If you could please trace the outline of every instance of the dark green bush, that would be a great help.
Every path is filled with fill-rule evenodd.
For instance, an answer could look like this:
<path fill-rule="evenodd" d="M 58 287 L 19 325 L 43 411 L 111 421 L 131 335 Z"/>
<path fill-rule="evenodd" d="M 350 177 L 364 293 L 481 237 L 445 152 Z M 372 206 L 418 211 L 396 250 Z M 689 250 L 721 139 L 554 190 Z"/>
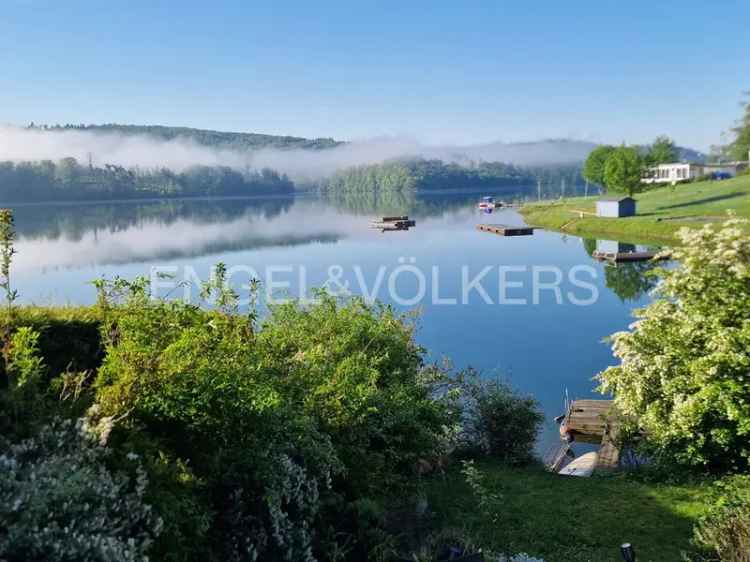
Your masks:
<path fill-rule="evenodd" d="M 328 557 L 321 530 L 345 544 L 358 529 L 346 515 L 350 502 L 410 486 L 416 461 L 440 452 L 445 427 L 451 419 L 444 403 L 433 398 L 429 382 L 423 378 L 421 349 L 413 344 L 411 329 L 385 307 L 368 307 L 358 300 L 341 303 L 329 298 L 307 308 L 292 303 L 274 308 L 259 330 L 248 317 L 231 311 L 232 298 L 225 295 L 221 308 L 208 310 L 182 303 L 153 301 L 142 287 L 131 286 L 125 302 L 107 309 L 116 312 L 116 322 L 104 322 L 106 355 L 95 384 L 100 419 L 120 419 L 111 437 L 118 443 L 141 441 L 163 452 L 172 466 L 183 463 L 196 483 L 187 494 L 209 521 L 204 533 L 191 536 L 192 544 L 182 546 L 186 554 L 207 549 L 220 560 L 314 560 Z M 194 522 L 187 519 L 168 524 L 153 556 L 161 559 Z M 165 495 L 162 503 L 155 496 L 155 508 L 166 517 L 182 518 L 186 510 L 169 513 L 179 495 Z"/>
<path fill-rule="evenodd" d="M 13 325 L 28 327 L 39 333 L 39 346 L 41 355 L 47 367 L 48 377 L 54 377 L 68 370 L 75 371 L 94 370 L 100 365 L 103 358 L 103 349 L 100 330 L 101 320 L 101 313 L 95 307 L 45 307 L 26 306 L 14 308 Z M 0 312 L 0 326 L 6 322 L 7 312 Z M 0 361 L 0 374 L 4 375 L 4 364 Z"/>
<path fill-rule="evenodd" d="M 710 509 L 702 518 L 695 529 L 694 542 L 701 552 L 698 559 L 707 562 L 750 562 L 750 476 L 739 475 L 725 478 L 716 483 Z"/>
<path fill-rule="evenodd" d="M 532 460 L 536 438 L 544 418 L 537 402 L 533 398 L 519 395 L 503 382 L 498 380 L 483 380 L 471 372 L 464 386 L 464 392 L 466 403 L 464 428 L 464 446 L 496 457 L 513 464 L 527 463 Z"/>

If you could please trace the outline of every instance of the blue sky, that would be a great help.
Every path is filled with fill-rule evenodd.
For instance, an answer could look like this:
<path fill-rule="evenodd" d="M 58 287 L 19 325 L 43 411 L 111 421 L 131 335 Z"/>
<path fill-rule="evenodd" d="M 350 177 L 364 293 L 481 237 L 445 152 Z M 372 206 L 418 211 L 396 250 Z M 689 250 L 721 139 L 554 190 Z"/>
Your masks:
<path fill-rule="evenodd" d="M 385 135 L 407 135 L 428 143 L 471 143 L 498 140 L 512 141 L 567 136 L 607 142 L 644 142 L 661 133 L 669 134 L 681 144 L 703 149 L 716 142 L 739 115 L 740 92 L 750 89 L 749 1 L 579 1 L 573 2 L 409 1 L 263 2 L 151 1 L 3 0 L 0 18 L 0 123 L 108 122 L 180 125 L 218 129 L 354 139 Z"/>

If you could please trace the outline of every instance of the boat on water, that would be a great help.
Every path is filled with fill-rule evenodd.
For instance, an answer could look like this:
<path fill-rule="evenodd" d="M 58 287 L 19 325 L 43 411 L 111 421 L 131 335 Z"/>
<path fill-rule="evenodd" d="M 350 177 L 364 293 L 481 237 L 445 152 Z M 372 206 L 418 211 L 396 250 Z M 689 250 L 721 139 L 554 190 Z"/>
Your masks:
<path fill-rule="evenodd" d="M 483 210 L 492 209 L 496 208 L 496 204 L 492 196 L 485 196 L 480 199 L 478 204 L 478 208 Z"/>

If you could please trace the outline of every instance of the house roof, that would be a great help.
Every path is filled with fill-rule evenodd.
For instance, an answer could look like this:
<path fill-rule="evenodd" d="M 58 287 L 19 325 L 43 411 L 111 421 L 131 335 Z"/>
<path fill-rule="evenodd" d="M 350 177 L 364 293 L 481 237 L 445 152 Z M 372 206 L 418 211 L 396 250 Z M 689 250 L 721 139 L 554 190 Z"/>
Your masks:
<path fill-rule="evenodd" d="M 628 196 L 623 196 L 619 197 L 603 197 L 598 200 L 598 201 L 607 202 L 621 202 L 627 200 L 635 201 L 634 199 Z"/>

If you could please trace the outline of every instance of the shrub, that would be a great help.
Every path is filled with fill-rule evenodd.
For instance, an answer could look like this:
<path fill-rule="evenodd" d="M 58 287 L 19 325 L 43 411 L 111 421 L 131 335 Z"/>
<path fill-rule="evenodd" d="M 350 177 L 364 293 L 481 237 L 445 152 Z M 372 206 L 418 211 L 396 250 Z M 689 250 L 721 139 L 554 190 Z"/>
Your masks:
<path fill-rule="evenodd" d="M 13 445 L 5 445 L 0 456 L 0 518 L 3 522 L 0 532 L 0 559 L 10 562 L 33 560 L 66 561 L 85 560 L 109 562 L 147 560 L 148 549 L 160 532 L 161 522 L 143 500 L 147 485 L 146 473 L 134 460 L 132 470 L 136 477 L 111 472 L 106 465 L 107 450 L 91 441 L 82 431 L 82 425 L 68 420 L 56 422 L 43 428 L 35 437 Z"/>
<path fill-rule="evenodd" d="M 220 307 L 208 310 L 182 303 L 152 300 L 144 283 L 119 284 L 125 299 L 121 304 L 105 303 L 107 320 L 103 326 L 107 354 L 94 385 L 101 416 L 122 420 L 111 436 L 117 443 L 141 433 L 144 441 L 156 442 L 172 458 L 188 464 L 209 499 L 211 549 L 222 560 L 315 560 L 323 547 L 320 530 L 332 525 L 345 543 L 347 533 L 357 534 L 356 525 L 344 516 L 351 501 L 402 488 L 410 483 L 416 461 L 437 451 L 450 416 L 443 402 L 434 399 L 422 367 L 421 350 L 413 343 L 411 329 L 385 307 L 370 307 L 357 300 L 341 303 L 329 298 L 306 308 L 295 303 L 274 307 L 259 330 L 251 317 L 238 314 L 220 278 L 206 292 L 221 291 Z"/>
<path fill-rule="evenodd" d="M 100 332 L 101 316 L 95 309 L 86 307 L 58 307 L 52 308 L 31 306 L 15 307 L 13 322 L 15 326 L 29 327 L 39 334 L 38 342 L 40 354 L 47 366 L 46 376 L 54 377 L 68 370 L 75 371 L 94 370 L 100 365 L 103 355 Z M 0 310 L 0 325 L 6 322 L 7 312 Z M 4 371 L 4 366 L 0 361 L 0 370 Z"/>
<path fill-rule="evenodd" d="M 672 252 L 678 267 L 660 271 L 661 281 L 656 290 L 658 298 L 648 306 L 636 312 L 637 321 L 631 326 L 631 331 L 617 333 L 612 337 L 614 354 L 622 361 L 619 366 L 609 368 L 598 375 L 601 391 L 613 394 L 618 410 L 627 417 L 637 420 L 645 431 L 648 443 L 662 456 L 688 466 L 716 469 L 741 469 L 748 466 L 750 455 L 750 382 L 746 376 L 750 365 L 750 240 L 742 230 L 745 221 L 728 220 L 718 231 L 710 225 L 697 230 L 684 229 L 678 233 L 683 243 Z"/>
<path fill-rule="evenodd" d="M 466 403 L 465 409 L 464 444 L 471 448 L 479 448 L 483 453 L 500 458 L 509 463 L 518 464 L 529 462 L 533 457 L 534 444 L 544 417 L 535 399 L 517 394 L 506 384 L 498 380 L 483 380 L 471 372 L 468 381 L 464 386 Z"/>
<path fill-rule="evenodd" d="M 723 562 L 750 562 L 750 476 L 743 475 L 729 477 L 716 483 L 711 507 L 696 526 L 694 533 L 694 543 L 701 551 L 701 560 Z"/>

